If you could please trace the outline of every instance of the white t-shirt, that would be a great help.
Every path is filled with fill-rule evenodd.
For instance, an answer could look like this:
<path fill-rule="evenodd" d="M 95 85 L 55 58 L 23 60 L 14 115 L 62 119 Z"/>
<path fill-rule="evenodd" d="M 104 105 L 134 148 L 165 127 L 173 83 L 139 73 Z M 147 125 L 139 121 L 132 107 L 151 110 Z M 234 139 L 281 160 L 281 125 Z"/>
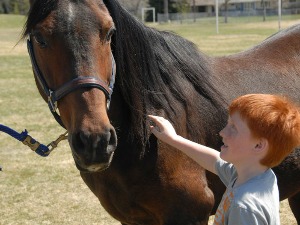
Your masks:
<path fill-rule="evenodd" d="M 252 178 L 245 183 L 237 187 L 232 188 L 237 178 L 237 171 L 233 165 L 222 160 L 218 160 L 215 166 L 218 175 L 227 188 L 223 196 L 220 204 L 215 215 L 214 225 L 280 225 L 279 210 L 279 194 L 276 176 L 270 168 L 264 173 Z"/>

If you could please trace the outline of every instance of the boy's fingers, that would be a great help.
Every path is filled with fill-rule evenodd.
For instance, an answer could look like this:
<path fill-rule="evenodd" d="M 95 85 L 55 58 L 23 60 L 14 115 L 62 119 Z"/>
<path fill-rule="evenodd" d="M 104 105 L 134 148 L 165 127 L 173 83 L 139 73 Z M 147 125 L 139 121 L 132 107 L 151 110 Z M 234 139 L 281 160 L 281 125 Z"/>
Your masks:
<path fill-rule="evenodd" d="M 148 116 L 151 120 L 156 121 L 158 120 L 158 117 L 157 116 L 149 115 Z"/>
<path fill-rule="evenodd" d="M 154 127 L 153 126 L 150 130 L 153 135 L 157 137 L 159 136 L 159 131 L 156 131 L 158 130 Z"/>
<path fill-rule="evenodd" d="M 160 132 L 160 128 L 157 126 L 150 126 L 150 129 L 152 133 L 156 133 Z"/>
<path fill-rule="evenodd" d="M 152 121 L 158 125 L 162 125 L 162 124 L 164 120 L 164 118 L 162 117 L 150 115 L 147 116 L 152 120 Z"/>

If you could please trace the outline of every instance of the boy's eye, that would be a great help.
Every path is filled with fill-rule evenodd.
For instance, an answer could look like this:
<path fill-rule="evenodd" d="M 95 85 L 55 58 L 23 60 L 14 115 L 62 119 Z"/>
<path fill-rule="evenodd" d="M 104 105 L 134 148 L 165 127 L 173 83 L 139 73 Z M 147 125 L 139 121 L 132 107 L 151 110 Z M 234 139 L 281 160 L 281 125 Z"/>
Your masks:
<path fill-rule="evenodd" d="M 234 124 L 229 122 L 228 125 L 229 129 L 232 130 L 236 130 L 236 128 Z"/>
<path fill-rule="evenodd" d="M 227 126 L 231 131 L 232 129 L 236 130 L 236 128 L 232 120 L 230 119 L 232 118 L 228 118 L 227 122 Z"/>

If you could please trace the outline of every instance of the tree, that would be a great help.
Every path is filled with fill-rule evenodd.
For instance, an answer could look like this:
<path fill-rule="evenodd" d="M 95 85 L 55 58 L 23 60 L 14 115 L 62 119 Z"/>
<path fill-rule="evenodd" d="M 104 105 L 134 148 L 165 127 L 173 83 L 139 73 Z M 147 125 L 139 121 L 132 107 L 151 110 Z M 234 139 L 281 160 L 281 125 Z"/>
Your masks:
<path fill-rule="evenodd" d="M 169 19 L 169 11 L 168 0 L 164 0 L 164 17 L 166 23 Z"/>
<path fill-rule="evenodd" d="M 119 0 L 120 2 L 125 8 L 136 16 L 139 14 L 139 10 L 140 10 L 142 4 L 145 3 L 145 0 Z"/>
<path fill-rule="evenodd" d="M 29 9 L 29 1 L 27 0 L 0 0 L 0 13 L 4 13 L 9 14 L 9 13 L 18 14 L 27 14 L 27 13 Z"/>
<path fill-rule="evenodd" d="M 225 0 L 224 6 L 225 10 L 224 17 L 224 23 L 228 23 L 228 2 L 231 0 Z"/>
<path fill-rule="evenodd" d="M 263 7 L 263 21 L 266 21 L 266 4 L 265 0 L 261 0 L 261 3 Z"/>
<path fill-rule="evenodd" d="M 0 0 L 0 13 L 8 14 L 10 13 L 10 9 L 9 0 Z"/>
<path fill-rule="evenodd" d="M 154 7 L 156 10 L 156 15 L 157 13 L 164 14 L 167 10 L 167 14 L 172 13 L 182 12 L 181 9 L 185 5 L 186 1 L 187 0 L 149 0 L 149 5 L 150 7 Z M 148 18 L 152 15 L 148 14 L 147 13 L 147 18 Z M 169 18 L 168 16 L 167 19 Z M 165 8 L 166 6 L 166 10 Z"/>

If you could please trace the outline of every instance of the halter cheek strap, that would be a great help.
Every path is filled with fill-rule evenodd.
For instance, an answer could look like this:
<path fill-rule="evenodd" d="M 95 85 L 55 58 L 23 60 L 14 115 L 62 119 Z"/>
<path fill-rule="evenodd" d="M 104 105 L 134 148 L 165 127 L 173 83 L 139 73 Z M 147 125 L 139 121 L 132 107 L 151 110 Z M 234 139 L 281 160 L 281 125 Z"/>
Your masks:
<path fill-rule="evenodd" d="M 74 79 L 64 84 L 55 90 L 50 89 L 48 85 L 37 64 L 34 53 L 32 44 L 30 39 L 27 39 L 27 45 L 28 51 L 31 61 L 34 74 L 45 95 L 47 96 L 48 100 L 48 105 L 51 112 L 56 120 L 61 126 L 65 128 L 65 127 L 59 115 L 56 110 L 57 110 L 57 101 L 59 100 L 68 94 L 80 88 L 97 88 L 101 90 L 105 94 L 107 101 L 107 109 L 109 109 L 110 102 L 113 91 L 115 80 L 115 62 L 113 54 L 111 58 L 112 62 L 112 72 L 109 84 L 99 78 L 88 76 L 81 76 Z"/>

